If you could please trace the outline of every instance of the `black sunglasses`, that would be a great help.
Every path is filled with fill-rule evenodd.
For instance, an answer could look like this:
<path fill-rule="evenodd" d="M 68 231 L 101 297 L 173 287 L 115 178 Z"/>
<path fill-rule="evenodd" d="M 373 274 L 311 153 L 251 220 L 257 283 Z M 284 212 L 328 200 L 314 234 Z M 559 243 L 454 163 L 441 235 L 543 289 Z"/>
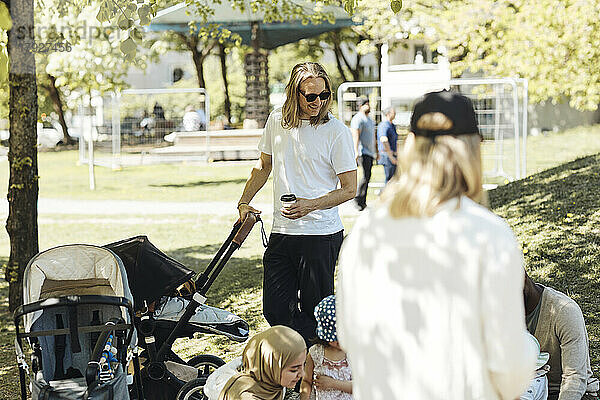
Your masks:
<path fill-rule="evenodd" d="M 323 101 L 327 100 L 330 97 L 331 93 L 327 91 L 324 91 L 319 94 L 313 94 L 315 93 L 307 94 L 306 94 L 301 91 L 299 91 L 305 98 L 309 103 L 313 102 L 318 98 Z"/>

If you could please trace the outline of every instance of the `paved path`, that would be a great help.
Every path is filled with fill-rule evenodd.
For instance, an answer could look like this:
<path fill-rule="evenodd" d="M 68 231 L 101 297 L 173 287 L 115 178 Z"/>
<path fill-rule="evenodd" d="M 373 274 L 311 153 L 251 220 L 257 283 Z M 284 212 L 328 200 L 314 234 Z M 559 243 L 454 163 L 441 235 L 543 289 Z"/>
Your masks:
<path fill-rule="evenodd" d="M 92 216 L 117 215 L 206 215 L 231 215 L 236 213 L 236 202 L 171 202 L 116 200 L 80 200 L 39 198 L 38 203 L 38 215 L 88 215 Z M 359 215 L 357 209 L 353 206 L 353 202 L 349 201 L 340 206 L 340 212 L 341 216 Z M 267 215 L 273 214 L 273 206 L 269 203 L 259 203 L 252 205 Z M 8 216 L 8 201 L 0 202 L 0 215 Z"/>

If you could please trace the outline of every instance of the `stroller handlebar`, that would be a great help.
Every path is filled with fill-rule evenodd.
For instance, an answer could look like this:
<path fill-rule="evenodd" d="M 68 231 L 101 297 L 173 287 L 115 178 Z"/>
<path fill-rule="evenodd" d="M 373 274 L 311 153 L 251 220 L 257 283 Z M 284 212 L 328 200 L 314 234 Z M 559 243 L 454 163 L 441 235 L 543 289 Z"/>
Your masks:
<path fill-rule="evenodd" d="M 204 271 L 196 278 L 195 283 L 196 291 L 204 296 L 235 250 L 239 249 L 257 221 L 261 221 L 259 214 L 248 212 L 243 222 L 238 219 L 235 223 L 231 232 L 228 237 L 209 264 Z"/>
<path fill-rule="evenodd" d="M 241 246 L 244 241 L 247 237 L 252 229 L 255 223 L 260 220 L 260 215 L 250 212 L 249 212 L 244 220 L 241 225 L 236 234 L 232 240 L 237 246 Z"/>
<path fill-rule="evenodd" d="M 233 253 L 240 248 L 242 244 L 249 234 L 256 222 L 261 220 L 259 215 L 251 212 L 246 215 L 244 221 L 237 220 L 229 236 L 205 270 L 196 280 L 196 293 L 205 296 L 207 292 Z M 163 343 L 154 358 L 159 361 L 163 361 L 167 353 L 171 350 L 171 346 L 179 334 L 183 326 L 189 322 L 196 309 L 200 303 L 194 295 L 191 301 L 187 305 L 183 314 L 177 322 L 168 337 Z"/>

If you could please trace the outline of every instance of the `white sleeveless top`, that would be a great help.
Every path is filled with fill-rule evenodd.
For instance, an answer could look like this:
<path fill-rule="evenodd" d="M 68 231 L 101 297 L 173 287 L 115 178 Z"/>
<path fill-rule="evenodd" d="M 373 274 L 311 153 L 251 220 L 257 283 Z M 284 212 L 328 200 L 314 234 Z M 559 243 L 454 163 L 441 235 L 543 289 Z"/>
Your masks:
<path fill-rule="evenodd" d="M 309 349 L 309 353 L 314 363 L 313 380 L 317 374 L 328 376 L 341 381 L 352 381 L 352 372 L 346 356 L 344 359 L 337 361 L 327 359 L 324 355 L 324 345 L 316 344 Z M 336 390 L 324 390 L 313 387 L 311 394 L 311 400 L 352 400 L 353 398 L 351 394 Z"/>

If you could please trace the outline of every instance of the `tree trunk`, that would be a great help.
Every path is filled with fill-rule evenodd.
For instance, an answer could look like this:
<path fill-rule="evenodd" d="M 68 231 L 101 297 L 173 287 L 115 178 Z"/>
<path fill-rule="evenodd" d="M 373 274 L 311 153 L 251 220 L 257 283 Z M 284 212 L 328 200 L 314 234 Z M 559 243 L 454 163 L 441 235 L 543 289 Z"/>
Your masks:
<path fill-rule="evenodd" d="M 341 47 L 338 41 L 334 39 L 334 51 L 337 69 L 341 77 L 344 82 L 348 81 L 342 63 L 343 54 L 342 53 Z"/>
<path fill-rule="evenodd" d="M 362 55 L 355 51 L 356 55 L 356 62 L 355 67 L 353 71 L 353 74 L 356 80 L 365 80 L 364 71 L 362 67 L 361 66 Z M 364 40 L 368 40 L 368 37 L 361 35 L 359 35 L 355 43 L 354 42 L 355 49 L 357 44 Z M 380 53 L 379 49 L 378 47 L 379 55 Z M 380 60 L 377 61 L 380 62 Z"/>
<path fill-rule="evenodd" d="M 221 65 L 221 69 L 224 86 L 224 93 L 225 95 L 224 106 L 225 115 L 229 123 L 231 120 L 231 105 L 228 88 L 227 74 L 226 59 L 225 46 L 220 42 L 219 47 L 220 52 L 219 53 Z"/>
<path fill-rule="evenodd" d="M 376 52 L 375 57 L 376 55 L 377 71 L 377 76 L 376 80 L 381 82 L 382 76 L 382 44 L 380 44 L 382 43 L 376 44 Z"/>
<path fill-rule="evenodd" d="M 59 122 L 62 128 L 64 137 L 63 143 L 67 145 L 72 145 L 77 143 L 74 139 L 69 136 L 68 129 L 64 116 L 64 110 L 60 91 L 58 89 L 55 84 L 56 78 L 50 74 L 46 74 L 51 84 L 46 88 L 52 101 L 53 107 L 59 118 Z"/>
<path fill-rule="evenodd" d="M 10 134 L 8 159 L 10 172 L 8 192 L 9 212 L 6 227 L 10 240 L 10 255 L 4 278 L 9 282 L 9 309 L 13 310 L 22 303 L 22 290 L 23 272 L 28 262 L 38 251 L 37 203 L 38 195 L 37 144 L 37 93 L 34 52 L 29 52 L 25 44 L 33 41 L 34 23 L 34 0 L 12 0 L 10 10 L 14 28 L 9 33 L 8 50 L 10 62 L 9 83 L 10 87 L 9 106 Z"/>
<path fill-rule="evenodd" d="M 198 49 L 198 40 L 197 36 L 188 34 L 181 33 L 177 33 L 177 34 L 192 54 L 192 58 L 195 66 L 198 82 L 199 88 L 204 88 L 206 87 L 203 70 L 203 64 L 204 58 L 202 54 Z"/>
<path fill-rule="evenodd" d="M 333 32 L 332 34 L 334 46 L 334 52 L 336 56 L 336 61 L 339 71 L 343 71 L 343 66 L 345 66 L 350 72 L 354 81 L 360 81 L 360 61 L 362 57 L 360 54 L 356 53 L 356 62 L 354 68 L 350 63 L 344 54 L 341 44 L 341 41 L 337 32 Z M 347 80 L 345 76 L 344 74 L 344 80 Z"/>
<path fill-rule="evenodd" d="M 362 56 L 361 55 L 357 53 L 356 56 L 356 61 L 355 68 L 351 68 L 349 65 L 349 68 L 352 74 L 355 81 L 360 81 L 361 79 L 361 71 L 360 62 L 362 58 Z"/>
<path fill-rule="evenodd" d="M 206 88 L 204 76 L 203 63 L 205 59 L 210 53 L 216 44 L 216 41 L 213 41 L 213 43 L 204 47 L 201 52 L 198 48 L 199 41 L 197 35 L 186 35 L 182 33 L 178 33 L 180 37 L 191 52 L 193 60 L 196 70 L 198 82 L 200 88 Z"/>
<path fill-rule="evenodd" d="M 206 86 L 204 78 L 203 67 L 203 63 L 204 59 L 200 54 L 197 49 L 196 50 L 192 50 L 192 57 L 195 65 L 197 76 L 199 88 L 205 88 Z"/>

